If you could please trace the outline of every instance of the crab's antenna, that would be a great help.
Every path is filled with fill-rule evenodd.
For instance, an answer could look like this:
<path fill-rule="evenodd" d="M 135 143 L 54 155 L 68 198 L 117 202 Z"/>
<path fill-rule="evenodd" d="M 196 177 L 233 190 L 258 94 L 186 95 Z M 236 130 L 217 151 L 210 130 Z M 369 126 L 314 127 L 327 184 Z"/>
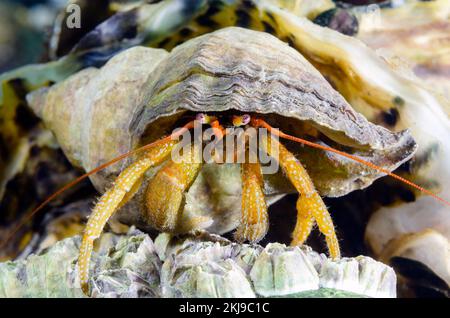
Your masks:
<path fill-rule="evenodd" d="M 266 128 L 270 133 L 279 137 L 306 145 L 315 148 L 335 153 L 367 166 L 375 170 L 377 170 L 388 175 L 393 178 L 398 180 L 426 194 L 431 196 L 439 201 L 445 205 L 450 206 L 450 202 L 444 199 L 432 192 L 402 177 L 372 163 L 358 157 L 330 147 L 319 144 L 297 137 L 284 133 L 271 127 L 268 123 L 261 119 L 256 118 L 252 118 L 251 123 L 253 126 Z"/>
<path fill-rule="evenodd" d="M 84 174 L 75 179 L 64 186 L 52 194 L 44 201 L 37 207 L 28 214 L 24 216 L 17 226 L 7 236 L 4 241 L 0 243 L 0 249 L 2 249 L 5 245 L 17 232 L 17 231 L 37 213 L 50 203 L 53 200 L 64 192 L 88 177 L 130 156 L 149 149 L 163 143 L 178 137 L 188 130 L 194 127 L 195 120 L 188 123 L 170 135 L 158 140 L 123 154 L 107 162 Z"/>

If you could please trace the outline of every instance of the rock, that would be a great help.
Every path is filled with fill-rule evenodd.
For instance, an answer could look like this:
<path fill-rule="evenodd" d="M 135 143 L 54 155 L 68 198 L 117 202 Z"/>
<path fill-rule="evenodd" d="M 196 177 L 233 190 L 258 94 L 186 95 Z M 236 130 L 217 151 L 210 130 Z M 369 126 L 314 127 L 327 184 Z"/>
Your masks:
<path fill-rule="evenodd" d="M 217 235 L 211 235 L 204 232 L 181 238 L 174 238 L 167 234 L 160 234 L 153 242 L 148 235 L 133 229 L 127 235 L 119 236 L 105 233 L 100 241 L 97 252 L 93 254 L 90 285 L 93 297 L 289 297 L 396 297 L 396 277 L 394 271 L 389 267 L 368 257 L 344 258 L 337 260 L 331 260 L 307 247 L 287 247 L 283 244 L 273 243 L 266 246 L 233 243 Z M 76 267 L 80 238 L 76 236 L 59 242 L 39 255 L 31 255 L 27 259 L 13 262 L 0 263 L 0 297 L 85 297 L 80 289 Z"/>
<path fill-rule="evenodd" d="M 84 297 L 80 289 L 74 287 L 73 263 L 75 262 L 79 246 L 80 238 L 71 238 L 56 243 L 53 247 L 39 255 L 31 255 L 27 259 L 14 262 L 10 262 L 0 263 L 0 297 Z"/>
<path fill-rule="evenodd" d="M 93 270 L 91 279 L 92 297 L 152 297 L 159 296 L 159 272 L 161 263 L 155 251 L 153 242 L 146 234 L 130 231 L 129 236 L 116 236 L 109 234 L 104 234 L 100 241 L 98 253 L 94 253 L 92 260 Z M 32 255 L 24 260 L 13 262 L 0 263 L 0 297 L 85 297 L 81 290 L 75 265 L 81 240 L 78 235 L 58 242 L 50 248 L 37 255 Z"/>

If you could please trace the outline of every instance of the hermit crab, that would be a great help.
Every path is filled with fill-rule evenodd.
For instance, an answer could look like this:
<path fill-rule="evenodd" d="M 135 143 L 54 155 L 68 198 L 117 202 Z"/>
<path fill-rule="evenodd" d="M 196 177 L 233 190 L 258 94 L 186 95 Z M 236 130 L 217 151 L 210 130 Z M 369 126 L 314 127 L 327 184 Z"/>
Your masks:
<path fill-rule="evenodd" d="M 196 38 L 177 47 L 169 53 L 163 50 L 137 47 L 124 51 L 113 58 L 101 69 L 89 68 L 48 89 L 40 89 L 29 96 L 29 103 L 55 135 L 69 159 L 86 170 L 99 190 L 105 192 L 94 208 L 84 233 L 78 264 L 83 288 L 87 291 L 89 260 L 94 241 L 100 234 L 109 217 L 118 209 L 139 211 L 141 219 L 159 230 L 174 233 L 183 233 L 200 229 L 221 233 L 237 228 L 236 239 L 255 243 L 264 236 L 268 228 L 267 205 L 281 195 L 294 191 L 300 194 L 297 205 L 298 215 L 292 243 L 297 246 L 305 242 L 315 222 L 325 236 L 331 257 L 340 257 L 339 246 L 332 220 L 320 196 L 341 196 L 353 190 L 366 187 L 379 177 L 388 173 L 412 157 L 416 149 L 416 143 L 407 131 L 396 133 L 370 123 L 344 100 L 301 54 L 272 35 L 231 26 Z M 267 137 L 258 135 L 258 147 L 278 162 L 283 172 L 262 176 L 260 163 L 245 161 L 241 164 L 194 161 L 192 146 L 186 148 L 187 161 L 175 162 L 171 156 L 181 134 L 202 124 L 212 126 L 215 139 L 221 140 L 239 126 L 268 129 Z M 128 163 L 111 165 L 127 156 Z M 290 141 L 286 146 L 278 138 Z"/>

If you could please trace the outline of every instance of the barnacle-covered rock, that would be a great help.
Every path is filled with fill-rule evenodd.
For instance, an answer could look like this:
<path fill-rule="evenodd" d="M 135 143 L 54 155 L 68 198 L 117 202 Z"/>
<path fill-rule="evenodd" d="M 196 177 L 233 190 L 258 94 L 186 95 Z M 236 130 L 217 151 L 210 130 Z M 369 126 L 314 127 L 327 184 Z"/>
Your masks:
<path fill-rule="evenodd" d="M 123 237 L 107 234 L 103 235 L 98 245 L 98 249 L 93 258 L 94 274 L 91 281 L 93 287 L 92 292 L 93 297 L 153 297 L 158 294 L 159 286 L 159 271 L 161 264 L 155 252 L 153 243 L 147 235 L 135 232 Z M 77 270 L 75 266 L 80 244 L 80 237 L 76 236 L 58 242 L 47 250 L 42 251 L 39 255 L 32 255 L 25 259 L 14 262 L 0 263 L 0 297 L 85 297 L 80 287 Z"/>
<path fill-rule="evenodd" d="M 156 238 L 155 244 L 147 235 L 131 229 L 127 236 L 119 236 L 108 234 L 103 235 L 93 259 L 91 282 L 93 297 L 271 297 L 275 296 L 292 297 L 395 297 L 396 275 L 390 267 L 364 256 L 336 261 L 327 259 L 325 255 L 314 252 L 308 247 L 292 248 L 279 244 L 270 244 L 264 248 L 258 245 L 237 244 L 220 237 L 202 232 L 183 238 L 174 238 L 167 234 L 162 234 Z M 14 262 L 0 263 L 0 297 L 85 297 L 79 286 L 75 264 L 80 242 L 79 237 L 72 237 L 59 242 L 39 255 L 31 255 L 27 259 Z"/>
<path fill-rule="evenodd" d="M 380 263 L 368 257 L 359 256 L 355 258 L 345 258 L 335 261 L 326 260 L 322 263 L 320 268 L 321 286 L 325 288 L 332 288 L 342 290 L 346 290 L 361 294 L 367 295 L 373 297 L 391 297 L 395 292 L 395 282 L 392 278 L 394 274 L 392 268 L 380 266 Z"/>
<path fill-rule="evenodd" d="M 96 275 L 92 280 L 92 297 L 157 297 L 160 295 L 159 290 L 160 280 L 159 275 L 161 263 L 155 251 L 154 245 L 151 239 L 147 235 L 140 234 L 119 240 L 112 250 L 108 251 L 107 259 L 99 258 L 100 263 L 94 264 Z M 103 268 L 105 270 L 98 270 Z"/>
<path fill-rule="evenodd" d="M 270 244 L 263 248 L 258 245 L 239 244 L 230 242 L 216 235 L 202 234 L 185 239 L 176 239 L 167 234 L 161 234 L 155 241 L 156 249 L 164 261 L 161 271 L 162 296 L 167 297 L 272 297 L 278 296 L 291 297 L 349 297 L 353 296 L 386 297 L 396 297 L 396 275 L 390 267 L 363 256 L 351 259 L 346 258 L 335 261 L 313 251 L 308 247 L 287 247 L 282 244 Z M 346 266 L 352 262 L 357 266 Z"/>
<path fill-rule="evenodd" d="M 21 261 L 0 263 L 0 291 L 1 297 L 82 297 L 83 295 L 80 289 L 73 288 L 70 277 L 74 277 L 69 273 L 72 271 L 71 266 L 72 262 L 76 259 L 78 248 L 77 240 L 67 239 L 58 243 L 46 252 L 38 256 L 33 255 L 26 259 Z"/>
<path fill-rule="evenodd" d="M 102 69 L 88 68 L 49 88 L 40 90 L 29 95 L 29 102 L 35 111 L 55 134 L 65 153 L 74 164 L 89 170 L 137 146 L 168 134 L 183 121 L 183 116 L 197 112 L 213 112 L 238 111 L 257 114 L 287 132 L 313 139 L 320 143 L 343 149 L 389 170 L 393 170 L 412 156 L 416 148 L 415 142 L 407 131 L 393 133 L 382 127 L 371 124 L 362 116 L 354 111 L 309 62 L 286 44 L 269 34 L 238 28 L 226 28 L 191 40 L 175 48 L 170 54 L 163 50 L 135 47 L 115 56 Z M 222 233 L 233 229 L 238 219 L 241 185 L 238 165 L 206 165 L 189 191 L 182 224 L 197 224 L 191 220 L 200 215 L 208 217 L 216 222 L 205 222 L 200 226 L 213 232 Z M 382 174 L 335 154 L 292 145 L 291 149 L 305 165 L 319 191 L 326 196 L 340 196 L 354 190 L 366 187 Z M 98 190 L 103 191 L 130 160 L 110 167 L 91 178 Z M 266 195 L 273 196 L 287 193 L 293 190 L 272 179 L 266 179 Z M 140 211 L 139 192 L 133 206 L 132 211 Z M 138 219 L 131 213 L 127 213 L 128 217 Z"/>

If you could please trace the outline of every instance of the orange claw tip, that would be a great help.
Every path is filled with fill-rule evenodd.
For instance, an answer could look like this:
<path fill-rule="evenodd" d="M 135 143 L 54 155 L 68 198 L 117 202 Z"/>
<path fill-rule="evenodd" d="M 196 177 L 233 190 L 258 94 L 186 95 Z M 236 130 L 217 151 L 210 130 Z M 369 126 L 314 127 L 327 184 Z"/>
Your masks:
<path fill-rule="evenodd" d="M 88 284 L 84 283 L 82 283 L 81 286 L 81 288 L 84 294 L 89 297 L 89 288 Z"/>

